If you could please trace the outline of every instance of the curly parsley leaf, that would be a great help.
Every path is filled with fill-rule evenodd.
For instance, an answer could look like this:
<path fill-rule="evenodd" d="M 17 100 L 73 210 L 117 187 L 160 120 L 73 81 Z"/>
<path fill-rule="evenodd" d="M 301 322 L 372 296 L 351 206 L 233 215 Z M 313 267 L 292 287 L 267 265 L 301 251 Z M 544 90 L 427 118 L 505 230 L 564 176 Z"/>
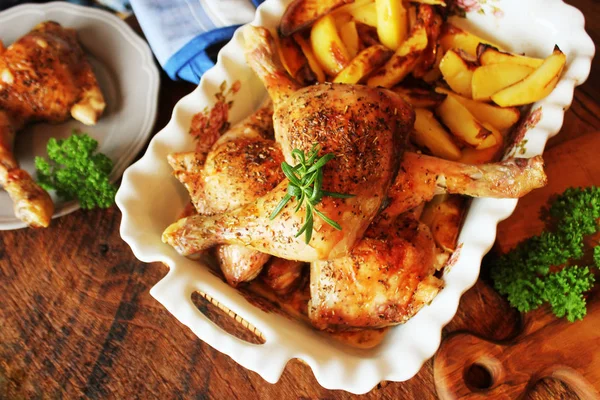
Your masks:
<path fill-rule="evenodd" d="M 600 231 L 600 188 L 596 187 L 568 189 L 552 203 L 549 213 L 557 228 L 551 232 L 547 231 L 522 242 L 510 252 L 498 258 L 492 265 L 491 274 L 496 290 L 505 295 L 512 306 L 524 313 L 533 310 L 548 302 L 556 317 L 565 317 L 572 322 L 583 318 L 586 313 L 586 303 L 584 294 L 591 289 L 594 283 L 594 276 L 589 267 L 568 265 L 556 271 L 550 268 L 567 264 L 571 260 L 581 259 L 584 254 L 584 237 Z M 600 245 L 594 248 L 594 264 L 600 268 Z"/>
<path fill-rule="evenodd" d="M 48 160 L 41 157 L 36 157 L 35 162 L 38 182 L 45 190 L 55 190 L 59 197 L 66 200 L 77 199 L 80 203 L 81 207 L 85 209 L 91 209 L 96 207 L 107 208 L 114 204 L 114 200 L 117 189 L 108 179 L 113 167 L 113 161 L 102 153 L 95 153 L 98 146 L 98 142 L 86 134 L 79 135 L 74 131 L 72 136 L 66 139 L 57 140 L 51 137 L 47 145 Z"/>

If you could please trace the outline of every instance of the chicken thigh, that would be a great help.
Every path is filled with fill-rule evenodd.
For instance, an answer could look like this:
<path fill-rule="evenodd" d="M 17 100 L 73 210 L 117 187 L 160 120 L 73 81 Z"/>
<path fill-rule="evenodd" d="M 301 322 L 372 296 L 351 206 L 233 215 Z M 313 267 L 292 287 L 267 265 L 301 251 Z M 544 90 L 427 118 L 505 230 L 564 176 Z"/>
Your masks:
<path fill-rule="evenodd" d="M 339 329 L 378 328 L 405 322 L 432 300 L 443 286 L 443 282 L 434 276 L 436 251 L 434 241 L 428 227 L 417 220 L 410 212 L 389 223 L 380 223 L 369 228 L 364 237 L 352 250 L 348 256 L 332 260 L 312 262 L 310 283 L 311 297 L 308 310 L 310 321 L 316 328 L 334 330 Z"/>
<path fill-rule="evenodd" d="M 183 254 L 192 254 L 219 244 L 241 244 L 282 258 L 306 261 L 334 258 L 345 255 L 363 234 L 379 210 L 398 167 L 407 137 L 414 123 L 414 111 L 399 96 L 388 90 L 357 85 L 333 84 L 321 84 L 299 89 L 297 84 L 288 76 L 278 61 L 272 38 L 265 28 L 249 27 L 245 32 L 247 60 L 266 86 L 274 103 L 274 124 L 275 136 L 288 163 L 293 164 L 292 150 L 298 149 L 307 153 L 318 143 L 321 147 L 320 154 L 332 153 L 336 156 L 323 169 L 323 190 L 354 195 L 346 199 L 324 197 L 319 204 L 319 210 L 342 226 L 342 231 L 337 230 L 320 219 L 315 220 L 312 238 L 309 244 L 296 235 L 305 221 L 305 209 L 295 212 L 296 202 L 288 202 L 276 218 L 271 220 L 270 215 L 286 193 L 287 180 L 278 185 L 275 189 L 247 206 L 216 216 L 194 216 L 183 219 L 168 227 L 163 234 L 163 240 L 172 245 Z"/>
<path fill-rule="evenodd" d="M 29 174 L 19 168 L 17 162 L 12 153 L 13 138 L 25 124 L 38 121 L 57 123 L 64 121 L 70 116 L 87 125 L 94 125 L 105 108 L 105 102 L 90 65 L 77 41 L 75 30 L 63 28 L 56 22 L 44 22 L 35 27 L 32 31 L 5 49 L 0 51 L 0 184 L 9 194 L 13 200 L 16 216 L 33 227 L 45 227 L 49 224 L 54 208 L 49 195 L 33 181 Z"/>
<path fill-rule="evenodd" d="M 272 106 L 268 104 L 232 128 L 217 140 L 205 160 L 203 155 L 195 152 L 170 154 L 168 160 L 174 170 L 174 174 L 187 188 L 193 203 L 199 214 L 210 215 L 221 213 L 234 209 L 253 201 L 274 188 L 284 177 L 280 167 L 283 157 L 279 148 L 273 140 Z M 222 245 L 216 247 L 216 256 L 225 278 L 233 286 L 256 277 L 271 256 L 240 245 Z"/>

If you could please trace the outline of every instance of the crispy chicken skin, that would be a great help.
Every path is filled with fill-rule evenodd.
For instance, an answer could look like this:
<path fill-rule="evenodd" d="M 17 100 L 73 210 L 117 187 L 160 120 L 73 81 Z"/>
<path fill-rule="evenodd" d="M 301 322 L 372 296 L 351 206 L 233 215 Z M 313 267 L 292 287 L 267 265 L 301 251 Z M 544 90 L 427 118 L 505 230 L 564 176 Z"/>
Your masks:
<path fill-rule="evenodd" d="M 434 259 L 436 252 L 434 241 L 428 227 L 417 220 L 411 213 L 399 217 L 390 224 L 382 223 L 370 227 L 363 238 L 352 250 L 348 256 L 333 260 L 312 262 L 311 267 L 311 298 L 308 309 L 311 322 L 316 328 L 335 330 L 339 329 L 378 328 L 405 322 L 433 299 L 443 285 L 443 281 L 433 276 L 435 269 Z"/>
<path fill-rule="evenodd" d="M 296 289 L 303 279 L 303 274 L 306 264 L 299 261 L 289 260 L 273 257 L 270 263 L 267 264 L 263 272 L 260 276 L 261 280 L 279 296 L 284 296 L 289 294 Z"/>
<path fill-rule="evenodd" d="M 283 157 L 279 148 L 273 140 L 272 117 L 272 107 L 269 103 L 229 130 L 215 143 L 206 157 L 197 152 L 169 154 L 168 161 L 174 170 L 174 174 L 186 187 L 198 213 L 204 215 L 212 215 L 235 209 L 252 201 L 273 189 L 284 177 L 280 167 Z M 239 245 L 221 245 L 216 248 L 216 256 L 225 278 L 231 285 L 236 286 L 240 283 L 254 279 L 269 259 L 270 255 Z"/>
<path fill-rule="evenodd" d="M 192 254 L 222 243 L 241 244 L 283 258 L 304 261 L 324 260 L 345 255 L 362 235 L 378 212 L 397 170 L 407 136 L 414 122 L 414 114 L 410 106 L 394 93 L 387 90 L 356 85 L 332 84 L 321 84 L 299 89 L 278 63 L 273 47 L 272 39 L 265 29 L 250 27 L 244 32 L 247 43 L 247 60 L 265 84 L 274 103 L 274 122 L 275 136 L 288 163 L 295 164 L 291 154 L 296 148 L 308 153 L 316 142 L 321 145 L 321 154 L 333 153 L 337 156 L 323 168 L 324 190 L 355 195 L 348 199 L 324 197 L 318 209 L 343 226 L 340 232 L 319 219 L 315 220 L 313 237 L 308 245 L 296 234 L 304 222 L 305 212 L 294 212 L 295 202 L 290 202 L 274 220 L 268 218 L 286 193 L 287 181 L 283 181 L 272 191 L 246 206 L 217 216 L 195 216 L 180 220 L 166 229 L 162 240 L 172 245 L 182 254 Z"/>
<path fill-rule="evenodd" d="M 279 166 L 284 159 L 280 149 L 273 139 L 272 107 L 267 105 L 233 127 L 217 140 L 205 158 L 200 153 L 192 152 L 170 154 L 167 159 L 174 171 L 174 175 L 185 185 L 198 212 L 205 215 L 219 214 L 242 206 L 267 193 L 285 178 Z"/>
<path fill-rule="evenodd" d="M 65 121 L 71 115 L 77 120 L 88 125 L 94 125 L 106 106 L 104 100 L 90 65 L 76 38 L 76 31 L 64 28 L 57 23 L 49 21 L 38 25 L 29 33 L 8 47 L 0 56 L 0 107 L 9 113 L 13 119 L 24 122 L 44 121 L 54 123 Z"/>
<path fill-rule="evenodd" d="M 0 46 L 0 184 L 9 194 L 14 204 L 15 215 L 32 227 L 46 227 L 50 222 L 54 207 L 48 194 L 36 184 L 29 174 L 20 168 L 12 153 L 14 137 L 25 124 L 38 121 L 57 123 L 64 121 L 70 116 L 88 125 L 95 124 L 105 107 L 105 103 L 90 65 L 77 41 L 75 30 L 64 28 L 54 22 L 45 22 L 38 25 L 29 33 L 5 49 Z"/>
<path fill-rule="evenodd" d="M 381 217 L 398 215 L 430 200 L 436 195 L 445 193 L 466 195 L 472 197 L 511 198 L 520 198 L 535 189 L 545 186 L 547 182 L 542 156 L 538 156 L 528 159 L 509 159 L 501 162 L 478 165 L 471 165 L 454 162 L 416 153 L 406 152 L 398 174 L 388 193 L 388 205 Z"/>

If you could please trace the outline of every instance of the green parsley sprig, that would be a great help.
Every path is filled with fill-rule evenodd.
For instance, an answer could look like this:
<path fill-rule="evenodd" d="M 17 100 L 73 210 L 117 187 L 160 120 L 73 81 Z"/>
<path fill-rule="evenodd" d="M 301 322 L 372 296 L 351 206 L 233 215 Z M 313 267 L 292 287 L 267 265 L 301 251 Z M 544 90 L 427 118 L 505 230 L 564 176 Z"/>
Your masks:
<path fill-rule="evenodd" d="M 323 176 L 323 167 L 336 156 L 332 152 L 317 158 L 321 147 L 315 143 L 307 155 L 302 150 L 294 149 L 292 152 L 292 157 L 297 164 L 294 167 L 283 161 L 281 165 L 282 171 L 289 181 L 286 194 L 278 204 L 271 214 L 269 219 L 273 220 L 293 197 L 298 201 L 294 211 L 297 213 L 304 204 L 306 211 L 306 216 L 305 223 L 294 237 L 298 237 L 304 233 L 307 245 L 311 240 L 315 214 L 332 227 L 338 230 L 342 230 L 341 226 L 336 222 L 329 218 L 315 207 L 322 199 L 325 196 L 337 198 L 351 198 L 355 195 L 330 192 L 322 190 Z"/>
<path fill-rule="evenodd" d="M 91 209 L 95 207 L 107 208 L 113 205 L 117 188 L 109 181 L 109 175 L 113 167 L 113 162 L 105 155 L 101 153 L 94 154 L 98 146 L 98 142 L 86 134 L 79 135 L 73 130 L 73 135 L 66 139 L 57 140 L 52 138 L 48 141 L 47 150 L 49 161 L 41 157 L 36 157 L 35 162 L 38 182 L 45 190 L 55 190 L 58 196 L 66 200 L 77 199 L 80 203 L 81 207 L 85 209 Z"/>
<path fill-rule="evenodd" d="M 549 214 L 556 227 L 554 231 L 546 231 L 519 244 L 510 252 L 502 256 L 492 264 L 491 275 L 495 287 L 501 294 L 506 295 L 512 306 L 523 312 L 528 312 L 547 302 L 557 317 L 566 317 L 571 322 L 581 319 L 586 315 L 586 302 L 584 294 L 592 288 L 595 278 L 589 266 L 567 265 L 572 260 L 580 260 L 584 255 L 584 237 L 600 231 L 600 187 L 594 187 L 568 189 L 551 204 Z M 600 246 L 595 246 L 594 251 L 594 265 L 600 268 Z M 555 273 L 551 271 L 551 267 L 558 267 L 566 265 Z"/>

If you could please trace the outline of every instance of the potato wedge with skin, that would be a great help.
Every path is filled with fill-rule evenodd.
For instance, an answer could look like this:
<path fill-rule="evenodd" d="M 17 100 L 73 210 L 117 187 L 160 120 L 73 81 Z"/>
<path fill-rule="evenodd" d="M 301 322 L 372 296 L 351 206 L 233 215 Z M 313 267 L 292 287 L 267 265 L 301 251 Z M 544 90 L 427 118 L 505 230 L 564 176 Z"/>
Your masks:
<path fill-rule="evenodd" d="M 487 65 L 507 63 L 517 64 L 527 66 L 534 69 L 540 67 L 544 60 L 510 53 L 503 52 L 492 46 L 482 43 L 480 43 L 477 50 L 478 59 L 481 65 Z"/>
<path fill-rule="evenodd" d="M 346 48 L 351 59 L 355 57 L 358 53 L 360 48 L 360 43 L 355 20 L 349 20 L 339 25 L 339 30 L 340 37 Z"/>
<path fill-rule="evenodd" d="M 377 30 L 379 39 L 381 43 L 395 52 L 408 35 L 408 26 L 407 11 L 404 6 L 402 0 L 376 0 L 377 24 Z"/>
<path fill-rule="evenodd" d="M 425 147 L 435 156 L 450 160 L 457 160 L 462 156 L 461 151 L 453 141 L 451 136 L 437 120 L 432 112 L 425 109 L 417 108 L 415 111 L 416 118 L 414 127 L 415 131 L 411 137 L 416 144 L 420 146 Z"/>
<path fill-rule="evenodd" d="M 490 100 L 493 95 L 503 89 L 523 80 L 535 70 L 525 65 L 507 63 L 493 64 L 479 67 L 473 72 L 472 81 L 472 98 L 476 100 L 486 101 Z"/>
<path fill-rule="evenodd" d="M 440 44 L 438 42 L 436 50 L 436 57 L 434 63 L 431 68 L 430 71 L 425 74 L 421 79 L 427 83 L 431 84 L 439 80 L 442 76 L 441 72 L 439 68 L 440 63 L 444 55 Z"/>
<path fill-rule="evenodd" d="M 503 152 L 504 140 L 504 136 L 496 130 L 492 131 L 496 138 L 497 144 L 485 149 L 477 149 L 469 146 L 463 147 L 460 159 L 457 161 L 467 164 L 482 164 L 496 161 L 500 159 Z"/>
<path fill-rule="evenodd" d="M 315 56 L 309 43 L 302 37 L 300 33 L 293 34 L 294 39 L 299 46 L 307 60 L 310 68 L 317 78 L 317 82 L 321 83 L 325 82 L 325 74 L 323 70 L 319 64 Z"/>
<path fill-rule="evenodd" d="M 436 12 L 432 6 L 428 5 L 421 5 L 419 8 L 419 15 L 424 21 L 428 37 L 428 44 L 421 56 L 418 64 L 413 71 L 412 75 L 417 78 L 423 78 L 434 66 L 437 60 L 438 40 L 443 22 L 442 17 Z"/>
<path fill-rule="evenodd" d="M 417 23 L 417 7 L 415 4 L 411 4 L 408 6 L 407 13 L 408 27 L 410 33 L 413 30 Z"/>
<path fill-rule="evenodd" d="M 444 52 L 453 49 L 459 49 L 464 51 L 472 57 L 477 57 L 477 48 L 480 43 L 488 44 L 500 49 L 501 47 L 491 42 L 481 38 L 458 27 L 457 26 L 447 22 L 443 27 L 440 37 L 440 43 Z"/>
<path fill-rule="evenodd" d="M 355 84 L 365 77 L 388 60 L 392 56 L 393 52 L 382 45 L 376 45 L 367 48 L 360 52 L 333 80 L 334 83 L 340 83 Z"/>
<path fill-rule="evenodd" d="M 470 164 L 475 165 L 489 163 L 498 160 L 502 152 L 502 146 L 497 145 L 483 150 L 479 150 L 469 146 L 463 147 L 461 157 L 456 161 L 466 164 Z"/>
<path fill-rule="evenodd" d="M 492 100 L 501 107 L 518 106 L 533 103 L 542 99 L 549 95 L 555 87 L 559 80 L 566 63 L 566 55 L 556 46 L 553 54 L 546 59 L 542 65 L 523 80 L 493 95 Z"/>
<path fill-rule="evenodd" d="M 427 225 L 430 229 L 437 246 L 447 252 L 452 252 L 456 249 L 458 236 L 462 222 L 466 199 L 462 196 L 456 195 L 443 194 L 434 197 L 429 203 L 425 205 L 420 221 Z"/>
<path fill-rule="evenodd" d="M 501 131 L 506 131 L 516 124 L 520 118 L 520 112 L 518 108 L 514 107 L 503 108 L 490 104 L 466 98 L 442 87 L 435 88 L 436 93 L 452 96 L 468 109 L 476 119 L 484 123 L 488 123 L 498 130 Z"/>
<path fill-rule="evenodd" d="M 367 82 L 367 86 L 375 87 L 379 86 L 389 88 L 395 85 L 404 79 L 413 69 L 419 60 L 419 56 L 427 46 L 427 36 L 425 28 L 421 25 L 418 25 L 408 38 L 398 49 L 386 64 L 384 65 L 371 76 Z"/>
<path fill-rule="evenodd" d="M 339 13 L 347 13 L 352 16 L 355 21 L 363 23 L 373 27 L 377 27 L 377 13 L 376 9 L 375 0 L 358 0 L 353 3 L 348 4 L 341 7 L 334 11 L 332 14 L 335 15 Z"/>
<path fill-rule="evenodd" d="M 455 92 L 469 98 L 472 98 L 472 84 L 473 74 L 476 67 L 472 64 L 464 59 L 454 50 L 448 50 L 440 62 L 439 68 L 446 82 L 451 88 Z"/>
<path fill-rule="evenodd" d="M 359 40 L 364 47 L 368 47 L 380 44 L 377 34 L 376 28 L 370 26 L 356 21 L 356 26 L 359 38 Z"/>
<path fill-rule="evenodd" d="M 279 52 L 279 56 L 284 67 L 291 76 L 301 84 L 306 85 L 318 79 L 309 66 L 308 61 L 302 51 L 292 37 L 283 37 L 278 39 L 277 43 Z"/>
<path fill-rule="evenodd" d="M 287 7 L 282 18 L 279 29 L 280 33 L 284 36 L 288 36 L 308 26 L 318 19 L 322 16 L 347 3 L 353 3 L 353 0 L 294 0 Z"/>
<path fill-rule="evenodd" d="M 408 0 L 414 3 L 424 4 L 431 5 L 439 5 L 443 7 L 446 7 L 446 3 L 445 0 Z"/>
<path fill-rule="evenodd" d="M 401 86 L 396 86 L 391 89 L 401 97 L 414 108 L 434 108 L 440 105 L 446 98 L 446 94 L 427 89 L 419 88 L 409 88 Z"/>
<path fill-rule="evenodd" d="M 486 127 L 480 122 L 459 102 L 453 96 L 448 96 L 436 110 L 437 115 L 441 118 L 442 122 L 448 127 L 453 134 L 466 143 L 476 147 L 482 149 L 496 145 L 496 139 L 492 131 Z"/>
<path fill-rule="evenodd" d="M 487 149 L 491 147 L 495 147 L 500 146 L 503 142 L 503 137 L 499 130 L 495 128 L 490 124 L 485 122 L 481 122 L 484 128 L 492 132 L 492 135 L 486 137 L 480 144 L 475 147 L 478 150 L 482 150 Z"/>
<path fill-rule="evenodd" d="M 342 70 L 350 61 L 350 56 L 337 31 L 334 19 L 331 15 L 325 15 L 316 22 L 312 27 L 310 35 L 310 40 L 315 57 L 321 66 L 328 75 L 334 76 Z"/>

